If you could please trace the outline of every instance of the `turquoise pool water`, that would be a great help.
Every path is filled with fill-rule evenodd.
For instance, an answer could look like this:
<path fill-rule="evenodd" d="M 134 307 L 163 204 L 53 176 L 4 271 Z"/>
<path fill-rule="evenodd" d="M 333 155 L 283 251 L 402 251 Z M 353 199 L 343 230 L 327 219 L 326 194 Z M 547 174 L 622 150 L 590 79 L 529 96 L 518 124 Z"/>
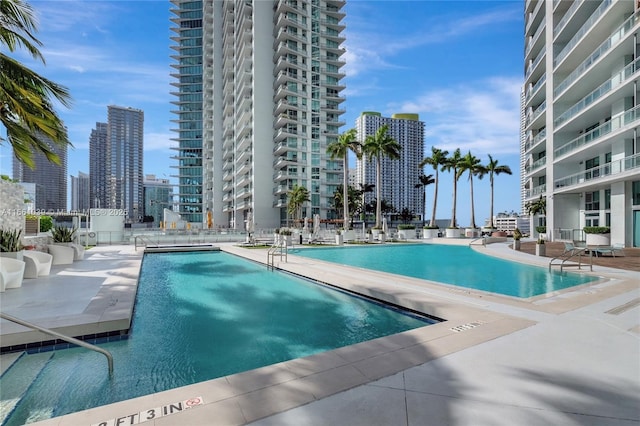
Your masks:
<path fill-rule="evenodd" d="M 599 278 L 580 274 L 555 271 L 550 272 L 545 268 L 505 260 L 484 254 L 466 246 L 426 244 L 397 244 L 399 245 L 361 246 L 325 248 L 311 248 L 292 251 L 290 253 L 310 258 L 424 279 L 457 286 L 523 298 L 528 298 L 594 281 Z"/>
<path fill-rule="evenodd" d="M 279 272 L 269 271 L 264 266 L 221 252 L 146 254 L 143 260 L 131 334 L 127 340 L 100 344 L 114 355 L 114 377 L 109 380 L 106 361 L 103 355 L 80 348 L 25 355 L 0 378 L 4 414 L 11 412 L 4 425 L 18 425 L 240 372 L 428 325 L 434 321 L 393 309 Z M 11 401 L 21 397 L 21 401 L 13 408 Z"/>

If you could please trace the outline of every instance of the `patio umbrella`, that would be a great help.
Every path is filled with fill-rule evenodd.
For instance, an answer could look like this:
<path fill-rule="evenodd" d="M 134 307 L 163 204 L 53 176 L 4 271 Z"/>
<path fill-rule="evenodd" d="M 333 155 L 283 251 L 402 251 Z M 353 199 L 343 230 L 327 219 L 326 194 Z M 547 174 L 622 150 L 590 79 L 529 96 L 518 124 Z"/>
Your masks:
<path fill-rule="evenodd" d="M 318 236 L 320 231 L 320 216 L 317 214 L 316 213 L 313 217 L 313 232 L 314 236 Z"/>
<path fill-rule="evenodd" d="M 213 211 L 209 210 L 207 212 L 207 228 L 210 229 L 212 228 L 213 224 L 212 212 Z"/>
<path fill-rule="evenodd" d="M 308 233 L 308 217 L 305 216 L 304 218 L 304 222 L 303 229 L 304 233 Z"/>
<path fill-rule="evenodd" d="M 382 231 L 386 234 L 388 230 L 387 223 L 387 219 L 385 218 L 383 218 L 382 223 Z"/>
<path fill-rule="evenodd" d="M 246 223 L 245 226 L 246 230 L 248 233 L 252 233 L 254 229 L 252 214 L 250 211 L 247 215 Z"/>

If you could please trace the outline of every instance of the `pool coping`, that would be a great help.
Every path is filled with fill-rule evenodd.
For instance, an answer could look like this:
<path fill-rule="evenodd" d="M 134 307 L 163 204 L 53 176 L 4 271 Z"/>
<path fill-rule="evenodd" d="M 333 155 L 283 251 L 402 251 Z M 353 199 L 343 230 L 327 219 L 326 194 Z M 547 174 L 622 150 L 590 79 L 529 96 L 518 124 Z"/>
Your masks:
<path fill-rule="evenodd" d="M 87 410 L 35 423 L 39 425 L 91 425 L 123 418 L 141 417 L 147 410 L 202 396 L 202 404 L 153 421 L 155 425 L 196 423 L 208 418 L 208 424 L 245 424 L 296 407 L 303 405 L 447 355 L 515 332 L 534 325 L 536 313 L 555 314 L 590 304 L 637 287 L 628 274 L 600 267 L 594 274 L 612 279 L 606 285 L 590 283 L 575 291 L 569 291 L 536 301 L 520 301 L 473 291 L 452 291 L 439 284 L 389 274 L 330 264 L 289 254 L 288 263 L 276 263 L 278 268 L 296 274 L 356 291 L 376 298 L 412 308 L 447 320 L 440 323 L 350 346 L 241 373 Z M 266 263 L 266 250 L 239 247 L 231 245 L 221 245 L 222 250 L 262 263 Z"/>

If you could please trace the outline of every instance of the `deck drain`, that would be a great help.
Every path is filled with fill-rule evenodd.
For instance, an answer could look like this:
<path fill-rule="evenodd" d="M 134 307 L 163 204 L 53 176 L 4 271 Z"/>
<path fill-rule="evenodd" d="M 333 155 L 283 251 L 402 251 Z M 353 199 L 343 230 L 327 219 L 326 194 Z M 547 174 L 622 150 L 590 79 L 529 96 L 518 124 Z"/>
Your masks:
<path fill-rule="evenodd" d="M 474 322 L 472 322 L 451 328 L 449 329 L 452 331 L 456 332 L 460 332 L 472 329 L 482 324 L 482 322 L 478 321 Z"/>
<path fill-rule="evenodd" d="M 624 304 L 614 308 L 607 311 L 605 312 L 608 314 L 614 315 L 618 315 L 626 311 L 634 308 L 638 306 L 640 306 L 640 298 L 636 298 Z"/>

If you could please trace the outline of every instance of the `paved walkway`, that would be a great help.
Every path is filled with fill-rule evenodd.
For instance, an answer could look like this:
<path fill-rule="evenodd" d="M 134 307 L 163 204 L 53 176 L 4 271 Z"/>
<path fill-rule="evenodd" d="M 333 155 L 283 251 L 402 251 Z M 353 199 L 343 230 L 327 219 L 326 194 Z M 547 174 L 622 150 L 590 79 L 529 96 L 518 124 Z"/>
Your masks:
<path fill-rule="evenodd" d="M 607 279 L 600 282 L 525 301 L 439 285 L 425 281 L 334 265 L 290 255 L 288 262 L 277 265 L 284 269 L 413 307 L 448 320 L 443 323 L 313 356 L 40 422 L 45 425 L 117 424 L 118 418 L 140 421 L 144 410 L 201 395 L 203 405 L 145 423 L 153 425 L 281 425 L 640 425 L 640 275 L 635 272 L 594 265 L 594 273 Z M 54 270 L 62 278 L 54 286 L 35 282 L 24 285 L 19 298 L 4 292 L 0 305 L 4 313 L 25 313 L 46 322 L 105 315 L 111 305 L 126 311 L 126 297 L 116 297 L 114 291 L 125 295 L 140 259 L 130 247 L 89 249 L 87 260 L 73 264 L 72 270 Z M 548 260 L 510 249 L 506 243 L 476 248 L 500 257 L 546 265 Z M 52 286 L 65 296 L 69 285 L 90 281 L 96 287 L 72 303 L 66 315 L 61 299 L 50 296 Z M 266 261 L 266 251 L 222 244 L 223 249 L 259 261 Z M 2 320 L 0 326 L 3 335 L 10 327 Z M 4 368 L 11 359 L 2 355 L 0 362 Z M 35 302 L 40 309 L 24 309 Z M 117 285 L 119 276 L 124 278 L 125 285 Z M 102 280 L 110 285 L 96 285 Z"/>

